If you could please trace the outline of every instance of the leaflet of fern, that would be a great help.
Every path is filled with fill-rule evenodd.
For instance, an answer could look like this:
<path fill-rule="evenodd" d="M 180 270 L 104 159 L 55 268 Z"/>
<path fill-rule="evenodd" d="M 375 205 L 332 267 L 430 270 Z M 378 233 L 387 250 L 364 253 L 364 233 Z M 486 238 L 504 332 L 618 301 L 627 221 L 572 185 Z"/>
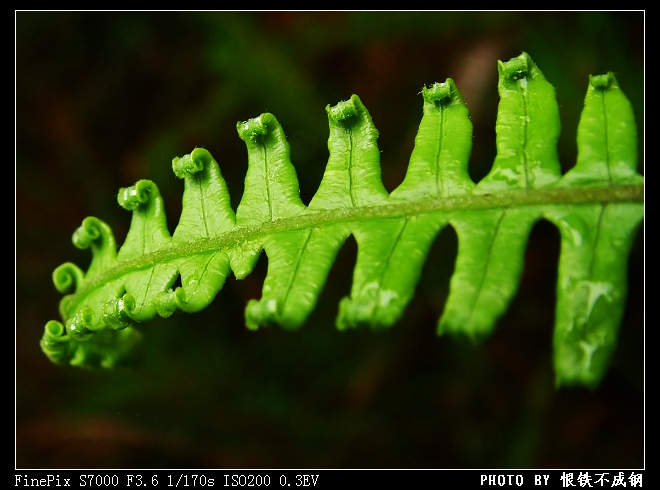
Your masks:
<path fill-rule="evenodd" d="M 524 250 L 532 227 L 542 214 L 542 207 L 529 206 L 522 208 L 508 208 L 459 213 L 450 221 L 459 238 L 459 250 L 454 274 L 450 285 L 451 293 L 439 324 L 439 332 L 465 333 L 474 339 L 478 339 L 490 333 L 496 321 L 506 310 L 518 288 L 523 266 Z M 475 193 L 492 193 L 506 189 L 519 188 L 525 192 L 555 183 L 561 178 L 556 146 L 560 128 L 558 108 L 554 90 L 530 58 L 522 56 L 506 63 L 498 62 L 500 103 L 497 122 L 497 154 L 492 171 L 476 186 Z"/>
<path fill-rule="evenodd" d="M 643 178 L 637 173 L 636 134 L 632 109 L 611 73 L 591 78 L 578 131 L 578 160 L 576 166 L 562 178 L 556 147 L 560 129 L 559 112 L 553 87 L 526 53 L 498 65 L 500 102 L 497 123 L 497 155 L 491 172 L 476 185 L 466 171 L 472 144 L 472 126 L 465 103 L 452 79 L 423 89 L 423 115 L 404 182 L 389 195 L 382 183 L 379 163 L 378 133 L 366 108 L 357 96 L 326 109 L 329 121 L 329 159 L 320 187 L 307 207 L 302 203 L 286 137 L 275 117 L 269 113 L 236 125 L 247 147 L 248 163 L 244 194 L 235 214 L 219 166 L 207 150 L 199 148 L 172 162 L 174 174 L 185 181 L 182 215 L 172 236 L 167 229 L 162 198 L 154 182 L 143 180 L 119 192 L 118 203 L 134 214 L 127 238 L 118 252 L 110 227 L 96 218 L 86 218 L 74 235 L 74 245 L 92 250 L 92 261 L 86 273 L 70 262 L 58 267 L 52 276 L 59 291 L 75 290 L 63 298 L 59 309 L 64 323 L 49 321 L 40 345 L 53 362 L 106 367 L 131 364 L 140 358 L 140 335 L 135 325 L 179 311 L 191 313 L 204 309 L 217 295 L 231 271 L 239 280 L 250 274 L 263 250 L 269 261 L 261 299 L 248 302 L 245 315 L 249 329 L 272 324 L 295 330 L 304 323 L 316 305 L 338 251 L 351 234 L 359 245 L 350 296 L 341 300 L 337 320 L 340 329 L 362 326 L 386 328 L 400 320 L 414 293 L 432 243 L 445 225 L 452 225 L 458 236 L 459 248 L 449 296 L 438 325 L 438 333 L 462 334 L 479 341 L 490 333 L 518 290 L 530 230 L 543 217 L 558 225 L 562 238 L 554 346 L 557 384 L 597 385 L 604 375 L 614 348 L 625 303 L 628 255 L 636 229 L 643 217 Z M 613 198 L 595 198 L 593 193 L 611 190 Z"/>
<path fill-rule="evenodd" d="M 604 375 L 617 342 L 619 326 L 624 311 L 627 289 L 627 261 L 637 227 L 643 217 L 643 205 L 639 203 L 617 203 L 578 206 L 546 207 L 545 216 L 559 227 L 561 234 L 561 250 L 558 275 L 556 321 L 554 333 L 554 360 L 557 384 L 580 384 L 595 387 Z M 559 184 L 566 187 L 595 185 L 640 184 L 644 181 L 637 171 L 636 132 L 632 109 L 612 73 L 590 77 L 584 110 L 578 128 L 578 157 L 576 166 L 567 173 Z"/>

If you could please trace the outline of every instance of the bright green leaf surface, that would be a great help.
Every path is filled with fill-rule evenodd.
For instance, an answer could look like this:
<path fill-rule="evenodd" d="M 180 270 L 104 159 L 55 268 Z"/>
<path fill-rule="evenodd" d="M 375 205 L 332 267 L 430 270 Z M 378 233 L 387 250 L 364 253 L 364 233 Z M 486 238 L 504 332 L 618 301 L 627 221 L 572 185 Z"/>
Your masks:
<path fill-rule="evenodd" d="M 597 386 L 604 374 L 616 345 L 620 321 L 624 311 L 627 288 L 627 261 L 635 230 L 643 218 L 643 205 L 639 203 L 602 204 L 593 206 L 550 207 L 546 214 L 560 229 L 562 240 L 557 289 L 557 310 L 554 337 L 556 384 Z M 617 184 L 638 183 L 643 179 L 637 172 L 636 129 L 631 105 L 620 89 L 613 73 L 591 77 L 584 108 L 578 129 L 578 163 L 562 180 L 561 185 L 571 186 L 607 183 L 610 187 Z"/>
<path fill-rule="evenodd" d="M 643 178 L 637 173 L 636 132 L 631 106 L 611 73 L 591 77 L 578 132 L 578 160 L 574 169 L 561 177 L 556 145 L 559 134 L 559 112 L 553 87 L 526 53 L 499 65 L 500 104 L 497 121 L 497 156 L 490 173 L 476 186 L 466 171 L 472 145 L 472 126 L 465 103 L 452 79 L 423 89 L 423 114 L 406 178 L 390 195 L 381 180 L 378 133 L 366 108 L 357 96 L 326 108 L 329 122 L 329 159 L 320 187 L 307 208 L 300 199 L 298 182 L 283 129 L 271 113 L 237 124 L 238 133 L 247 146 L 248 164 L 244 193 L 235 214 L 219 166 L 208 151 L 200 148 L 172 162 L 174 174 L 185 181 L 182 214 L 172 236 L 167 229 L 162 198 L 154 182 L 142 180 L 118 193 L 119 204 L 134 214 L 125 242 L 118 252 L 111 229 L 97 218 L 86 218 L 74 237 L 75 246 L 92 250 L 92 261 L 87 272 L 67 262 L 53 272 L 54 285 L 63 293 L 74 289 L 59 305 L 63 322 L 49 321 L 42 339 L 42 348 L 54 363 L 110 367 L 138 362 L 142 351 L 137 324 L 180 311 L 191 313 L 205 308 L 217 295 L 231 272 L 240 280 L 252 272 L 262 251 L 268 256 L 268 269 L 261 298 L 249 301 L 244 315 L 249 329 L 278 324 L 291 330 L 302 326 L 316 305 L 337 253 L 351 234 L 357 239 L 358 251 L 350 295 L 340 301 L 337 324 L 340 329 L 368 326 L 375 328 L 390 327 L 400 319 L 413 296 L 431 246 L 444 225 L 451 225 L 458 235 L 459 249 L 449 295 L 437 330 L 480 340 L 489 334 L 518 291 L 529 233 L 539 219 L 546 218 L 559 227 L 562 242 L 559 267 L 554 345 L 557 384 L 597 385 L 603 377 L 615 346 L 626 295 L 627 258 L 636 229 L 643 218 Z"/>

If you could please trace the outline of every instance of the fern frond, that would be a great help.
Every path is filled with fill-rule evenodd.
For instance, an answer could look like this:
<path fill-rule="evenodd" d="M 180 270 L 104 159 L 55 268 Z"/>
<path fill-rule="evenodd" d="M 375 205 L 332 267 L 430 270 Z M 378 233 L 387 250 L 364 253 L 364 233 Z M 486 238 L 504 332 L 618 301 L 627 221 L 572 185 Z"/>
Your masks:
<path fill-rule="evenodd" d="M 445 310 L 438 323 L 438 333 L 462 334 L 478 340 L 490 333 L 518 290 L 526 245 L 531 229 L 538 220 L 546 217 L 560 229 L 561 237 L 554 344 L 557 384 L 581 384 L 594 387 L 602 380 L 614 348 L 626 297 L 627 258 L 636 229 L 643 218 L 643 179 L 637 172 L 636 133 L 632 109 L 612 73 L 591 77 L 578 130 L 578 158 L 576 166 L 562 177 L 556 147 L 560 129 L 558 108 L 553 87 L 526 53 L 498 66 L 500 102 L 497 123 L 497 155 L 491 172 L 476 185 L 466 171 L 472 143 L 472 126 L 465 102 L 451 79 L 423 89 L 423 115 L 405 179 L 390 195 L 381 182 L 377 128 L 357 95 L 326 109 L 329 121 L 329 161 L 319 188 L 307 207 L 302 203 L 286 137 L 276 118 L 268 113 L 236 125 L 248 149 L 248 166 L 243 197 L 235 213 L 219 166 L 209 152 L 200 147 L 172 162 L 174 174 L 185 181 L 181 218 L 172 236 L 167 228 L 162 197 L 153 181 L 142 180 L 118 193 L 118 203 L 133 215 L 126 241 L 117 252 L 112 230 L 97 218 L 86 218 L 73 237 L 74 245 L 92 250 L 92 261 L 86 273 L 70 262 L 58 267 L 52 276 L 59 291 L 75 290 L 59 304 L 63 322 L 48 321 L 40 345 L 55 363 L 109 367 L 134 363 L 140 356 L 140 335 L 135 325 L 179 311 L 194 313 L 211 303 L 232 271 L 239 280 L 251 273 L 263 249 L 269 261 L 261 299 L 249 301 L 245 314 L 248 329 L 273 324 L 296 330 L 313 310 L 338 251 L 350 234 L 356 238 L 358 251 L 350 296 L 340 300 L 337 327 L 343 329 L 364 325 L 376 328 L 388 327 L 399 321 L 412 297 L 432 243 L 444 226 L 451 225 L 458 235 L 459 249 Z"/>

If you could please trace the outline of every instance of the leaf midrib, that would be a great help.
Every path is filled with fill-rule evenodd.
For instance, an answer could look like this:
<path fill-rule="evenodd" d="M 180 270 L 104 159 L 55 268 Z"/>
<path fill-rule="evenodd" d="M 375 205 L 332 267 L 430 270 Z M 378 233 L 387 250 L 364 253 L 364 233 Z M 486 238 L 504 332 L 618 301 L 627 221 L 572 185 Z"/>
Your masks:
<path fill-rule="evenodd" d="M 70 308 L 75 309 L 75 305 L 82 301 L 85 296 L 97 288 L 132 272 L 182 258 L 228 249 L 239 243 L 253 242 L 261 237 L 283 232 L 322 227 L 344 223 L 406 217 L 442 212 L 450 214 L 486 209 L 498 209 L 545 205 L 591 205 L 607 203 L 644 203 L 644 184 L 583 187 L 579 188 L 559 187 L 530 190 L 519 190 L 482 194 L 468 194 L 449 198 L 394 202 L 380 205 L 326 210 L 309 209 L 300 214 L 267 222 L 257 226 L 237 226 L 233 229 L 210 236 L 182 242 L 169 241 L 167 246 L 134 259 L 123 261 L 90 280 L 85 280 L 75 293 L 68 296 Z"/>

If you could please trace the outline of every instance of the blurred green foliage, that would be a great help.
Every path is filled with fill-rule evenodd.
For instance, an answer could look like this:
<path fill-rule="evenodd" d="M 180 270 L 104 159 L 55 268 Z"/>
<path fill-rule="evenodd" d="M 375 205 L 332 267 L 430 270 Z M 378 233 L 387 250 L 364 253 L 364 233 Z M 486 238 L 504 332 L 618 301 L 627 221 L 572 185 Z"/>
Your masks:
<path fill-rule="evenodd" d="M 147 351 L 145 366 L 133 371 L 83 371 L 53 366 L 39 350 L 44 323 L 54 316 L 60 296 L 49 281 L 52 270 L 67 259 L 86 267 L 90 256 L 73 248 L 69 237 L 85 216 L 94 215 L 110 223 L 121 245 L 131 217 L 116 205 L 116 191 L 144 177 L 156 181 L 165 199 L 171 230 L 178 220 L 182 184 L 171 172 L 170 160 L 201 145 L 217 158 L 235 204 L 240 200 L 246 166 L 246 151 L 234 124 L 267 111 L 275 114 L 287 133 L 304 203 L 316 192 L 327 160 L 327 121 L 324 107 L 358 93 L 379 129 L 384 183 L 390 191 L 403 179 L 421 115 L 421 86 L 453 77 L 467 102 L 476 131 L 469 172 L 476 181 L 485 175 L 494 159 L 497 98 L 497 63 L 527 51 L 557 90 L 562 126 L 559 151 L 564 171 L 575 163 L 575 135 L 589 76 L 612 70 L 635 108 L 643 156 L 644 12 L 16 12 L 16 468 L 187 468 L 254 467 L 338 468 L 643 467 L 643 238 L 641 230 L 630 260 L 628 306 L 611 371 L 599 391 L 553 390 L 551 345 L 559 239 L 554 226 L 540 222 L 532 233 L 521 290 L 493 336 L 479 347 L 435 335 L 435 324 L 445 300 L 457 245 L 453 230 L 444 230 L 433 245 L 417 295 L 402 322 L 386 332 L 337 332 L 333 325 L 339 299 L 349 291 L 356 246 L 352 238 L 342 249 L 313 317 L 297 334 L 274 329 L 249 332 L 244 328 L 243 305 L 260 294 L 267 263 L 263 255 L 255 272 L 243 281 L 230 280 L 211 306 L 199 314 L 156 321 L 144 329 Z"/>

